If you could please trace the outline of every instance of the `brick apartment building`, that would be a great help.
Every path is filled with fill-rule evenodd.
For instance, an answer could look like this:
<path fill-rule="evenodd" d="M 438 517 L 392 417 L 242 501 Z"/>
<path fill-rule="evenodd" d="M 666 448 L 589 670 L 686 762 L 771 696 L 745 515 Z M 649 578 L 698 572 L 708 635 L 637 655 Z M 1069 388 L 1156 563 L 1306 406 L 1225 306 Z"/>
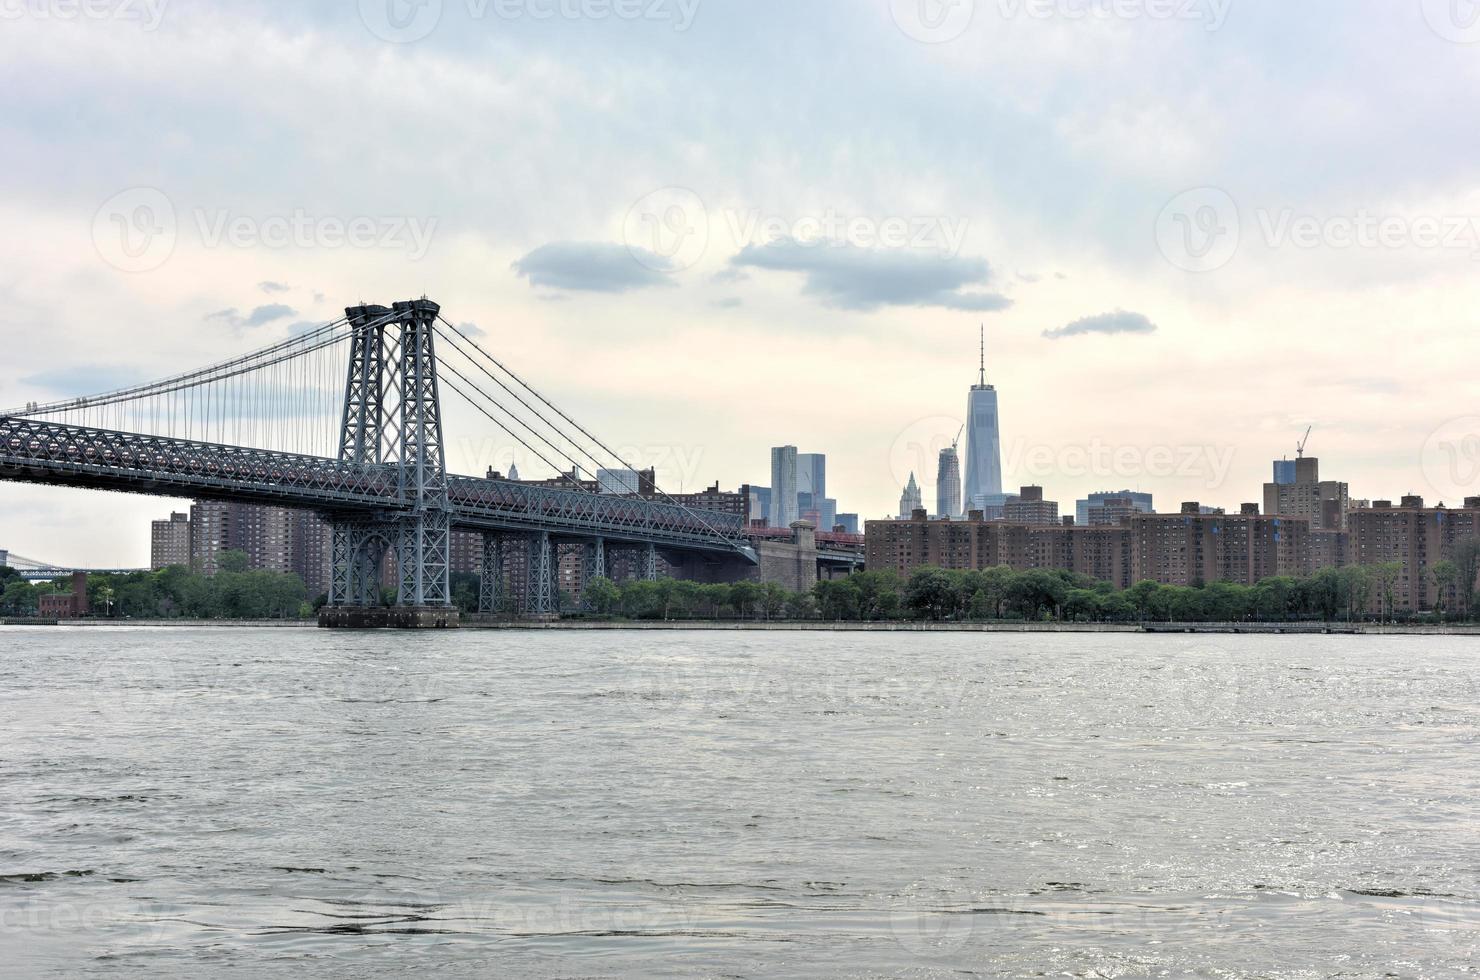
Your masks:
<path fill-rule="evenodd" d="M 1394 609 L 1398 611 L 1425 611 L 1434 609 L 1439 599 L 1439 588 L 1432 575 L 1432 565 L 1451 556 L 1456 542 L 1480 535 L 1480 497 L 1467 497 L 1462 508 L 1426 507 L 1422 496 L 1404 496 L 1396 508 L 1388 500 L 1374 500 L 1370 507 L 1351 511 L 1347 516 L 1351 536 L 1348 545 L 1351 562 L 1370 566 L 1394 561 L 1401 567 L 1394 585 Z M 1376 612 L 1384 599 L 1375 588 L 1369 599 L 1369 610 Z M 1456 598 L 1452 593 L 1444 598 L 1444 604 L 1452 610 Z"/>
<path fill-rule="evenodd" d="M 189 566 L 191 562 L 191 525 L 188 513 L 172 512 L 168 519 L 153 521 L 151 525 L 151 559 L 150 568 L 155 571 L 172 566 Z"/>
<path fill-rule="evenodd" d="M 932 521 L 920 510 L 908 521 L 869 521 L 866 526 L 866 566 L 871 569 L 891 569 L 905 575 L 924 565 L 955 569 L 979 569 L 1002 565 L 1018 570 L 1037 568 L 1065 569 L 1111 583 L 1120 589 L 1145 579 L 1171 585 L 1187 585 L 1221 580 L 1249 584 L 1269 576 L 1306 574 L 1311 562 L 1310 530 L 1307 521 L 1259 515 L 1257 505 L 1247 504 L 1239 515 L 1205 514 L 1198 503 L 1188 503 L 1175 515 L 1132 513 L 1118 526 L 1078 527 L 1068 518 L 1056 525 L 1032 525 L 983 520 L 981 512 L 973 511 L 965 521 Z"/>

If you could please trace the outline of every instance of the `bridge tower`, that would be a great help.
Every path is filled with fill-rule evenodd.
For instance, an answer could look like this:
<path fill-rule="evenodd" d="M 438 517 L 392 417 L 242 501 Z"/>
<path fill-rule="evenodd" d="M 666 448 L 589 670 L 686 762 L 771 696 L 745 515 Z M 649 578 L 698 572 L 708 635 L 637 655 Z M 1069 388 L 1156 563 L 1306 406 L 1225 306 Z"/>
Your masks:
<path fill-rule="evenodd" d="M 320 616 L 320 625 L 335 627 L 455 625 L 457 616 L 450 599 L 450 518 L 433 328 L 440 306 L 428 299 L 395 303 L 393 307 L 359 306 L 345 310 L 353 331 L 346 382 L 339 449 L 340 459 L 368 466 L 394 466 L 402 504 L 371 517 L 329 514 L 333 538 L 329 605 Z M 380 606 L 380 566 L 387 550 L 396 555 L 397 605 L 387 610 Z"/>

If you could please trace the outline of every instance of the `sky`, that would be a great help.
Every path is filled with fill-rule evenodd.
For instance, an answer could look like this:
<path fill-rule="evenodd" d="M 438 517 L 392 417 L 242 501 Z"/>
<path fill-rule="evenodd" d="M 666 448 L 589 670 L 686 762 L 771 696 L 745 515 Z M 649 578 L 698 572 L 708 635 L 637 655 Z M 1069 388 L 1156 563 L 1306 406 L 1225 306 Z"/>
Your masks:
<path fill-rule="evenodd" d="M 1480 330 L 1480 5 L 1470 0 L 532 0 L 363 0 L 213 3 L 208 0 L 0 0 L 1 217 L 9 231 L 0 247 L 0 405 L 83 394 L 198 366 L 272 343 L 356 304 L 428 296 L 604 440 L 657 469 L 667 490 L 768 482 L 771 445 L 828 454 L 830 495 L 866 518 L 892 515 L 911 469 L 933 501 L 936 451 L 956 435 L 977 370 L 978 328 L 986 327 L 988 379 L 999 389 L 1006 483 L 1040 483 L 1065 513 L 1090 490 L 1146 489 L 1164 511 L 1187 499 L 1236 509 L 1312 426 L 1308 451 L 1357 498 L 1480 495 Z M 149 525 L 179 501 L 0 483 L 0 548 L 65 565 L 146 565 Z M 448 433 L 453 469 L 469 473 L 509 458 L 508 440 L 475 416 L 452 413 Z"/>

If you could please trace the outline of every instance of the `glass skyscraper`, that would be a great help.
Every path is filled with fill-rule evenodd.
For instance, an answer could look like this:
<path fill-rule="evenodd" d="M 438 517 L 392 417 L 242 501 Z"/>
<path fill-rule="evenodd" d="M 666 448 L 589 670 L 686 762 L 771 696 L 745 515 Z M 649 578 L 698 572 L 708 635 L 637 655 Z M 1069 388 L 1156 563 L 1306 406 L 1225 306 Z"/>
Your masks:
<path fill-rule="evenodd" d="M 798 520 L 798 454 L 795 446 L 773 447 L 771 458 L 771 498 L 768 520 L 769 526 L 786 528 Z"/>
<path fill-rule="evenodd" d="M 984 328 L 983 327 L 979 383 L 972 387 L 969 395 L 966 440 L 965 505 L 968 510 L 983 510 L 991 498 L 999 497 L 1002 493 L 1001 450 L 997 393 L 995 387 L 985 382 Z"/>

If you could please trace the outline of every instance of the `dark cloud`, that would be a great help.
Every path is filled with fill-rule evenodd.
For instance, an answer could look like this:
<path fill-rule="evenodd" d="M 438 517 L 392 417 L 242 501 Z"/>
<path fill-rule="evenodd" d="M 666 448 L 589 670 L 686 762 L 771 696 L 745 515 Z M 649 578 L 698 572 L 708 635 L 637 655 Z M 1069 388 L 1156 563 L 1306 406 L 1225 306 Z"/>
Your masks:
<path fill-rule="evenodd" d="M 262 292 L 270 294 L 286 292 L 291 288 L 288 284 L 274 281 L 265 281 L 258 283 L 258 287 Z"/>
<path fill-rule="evenodd" d="M 1144 314 L 1120 310 L 1114 312 L 1087 317 L 1072 322 L 1062 327 L 1043 331 L 1043 336 L 1050 339 L 1059 339 L 1074 336 L 1094 334 L 1150 334 L 1156 332 L 1157 328 Z"/>
<path fill-rule="evenodd" d="M 297 310 L 283 304 L 268 304 L 255 307 L 250 313 L 243 315 L 234 307 L 218 311 L 207 315 L 206 320 L 220 320 L 235 329 L 261 326 L 279 319 L 297 315 Z"/>
<path fill-rule="evenodd" d="M 582 242 L 554 242 L 537 248 L 512 264 L 513 270 L 535 287 L 561 290 L 617 293 L 657 286 L 673 285 L 665 272 L 672 270 L 669 262 L 656 254 L 645 250 L 612 243 Z"/>
<path fill-rule="evenodd" d="M 803 293 L 820 298 L 825 305 L 851 310 L 870 311 L 887 306 L 933 307 L 980 312 L 1004 310 L 1013 302 L 999 293 L 978 291 L 991 281 L 991 270 L 986 260 L 949 257 L 923 250 L 867 249 L 835 241 L 806 244 L 787 239 L 773 244 L 749 245 L 730 260 L 733 266 L 801 273 L 805 276 Z M 963 291 L 968 287 L 976 287 L 978 292 Z"/>

